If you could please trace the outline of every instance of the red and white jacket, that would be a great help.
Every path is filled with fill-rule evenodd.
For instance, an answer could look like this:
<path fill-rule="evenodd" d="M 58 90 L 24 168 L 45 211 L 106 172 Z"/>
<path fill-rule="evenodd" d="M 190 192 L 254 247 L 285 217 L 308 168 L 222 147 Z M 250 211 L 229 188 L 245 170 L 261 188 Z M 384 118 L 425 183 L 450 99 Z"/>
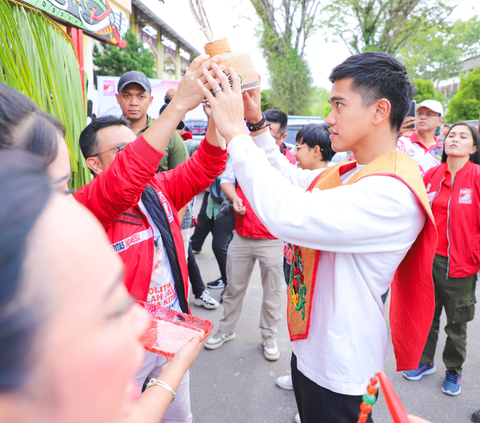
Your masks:
<path fill-rule="evenodd" d="M 154 258 L 154 245 L 153 232 L 148 220 L 138 206 L 143 192 L 149 184 L 155 189 L 164 208 L 170 223 L 184 285 L 182 290 L 185 294 L 186 299 L 178 298 L 183 311 L 188 311 L 188 273 L 183 241 L 177 212 L 198 194 L 211 185 L 212 181 L 224 171 L 226 164 L 227 152 L 209 144 L 206 140 L 202 141 L 198 150 L 192 157 L 172 170 L 163 172 L 157 174 L 158 164 L 163 155 L 147 143 L 141 134 L 137 139 L 116 155 L 115 159 L 109 169 L 102 172 L 91 182 L 77 191 L 73 196 L 96 216 L 105 229 L 113 248 L 120 256 L 125 265 L 124 282 L 129 293 L 135 298 L 146 301 L 151 280 Z"/>
<path fill-rule="evenodd" d="M 443 144 L 434 135 L 435 144 L 427 149 L 419 140 L 416 132 L 412 132 L 401 137 L 397 141 L 397 150 L 402 151 L 406 153 L 419 164 L 421 175 L 424 176 L 427 171 L 433 167 L 437 166 L 441 163 L 443 152 Z"/>
<path fill-rule="evenodd" d="M 480 166 L 468 161 L 462 169 L 458 171 L 452 183 L 451 194 L 448 204 L 447 211 L 448 266 L 448 276 L 454 278 L 462 278 L 478 273 L 480 266 Z M 431 169 L 425 175 L 424 180 L 431 207 L 435 198 L 439 193 L 448 171 L 447 163 L 443 163 Z"/>

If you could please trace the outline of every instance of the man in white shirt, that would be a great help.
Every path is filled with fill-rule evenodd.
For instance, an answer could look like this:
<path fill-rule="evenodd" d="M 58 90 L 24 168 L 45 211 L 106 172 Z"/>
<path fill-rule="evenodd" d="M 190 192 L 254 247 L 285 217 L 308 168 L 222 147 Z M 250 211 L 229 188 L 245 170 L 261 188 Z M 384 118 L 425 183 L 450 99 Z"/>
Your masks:
<path fill-rule="evenodd" d="M 443 107 L 441 103 L 435 100 L 426 100 L 416 105 L 416 118 L 406 118 L 400 130 L 401 135 L 398 139 L 397 144 L 397 149 L 406 153 L 419 164 L 422 177 L 429 169 L 438 165 L 441 163 L 443 152 L 443 144 L 435 135 L 435 130 L 443 123 Z M 415 123 L 415 131 L 404 133 L 406 128 L 413 123 Z"/>
<path fill-rule="evenodd" d="M 332 110 L 326 121 L 330 128 L 333 149 L 338 152 L 352 151 L 358 162 L 330 168 L 318 178 L 320 170 L 312 171 L 295 168 L 281 155 L 264 122 L 260 109 L 260 90 L 247 92 L 242 95 L 233 68 L 233 89 L 229 88 L 227 77 L 216 71 L 223 90 L 213 78 L 206 78 L 216 92 L 216 98 L 203 86 L 204 94 L 211 103 L 213 116 L 219 131 L 226 139 L 235 174 L 256 214 L 274 236 L 296 245 L 298 272 L 289 288 L 289 325 L 292 342 L 292 371 L 294 390 L 302 423 L 357 421 L 363 394 L 370 378 L 384 367 L 387 344 L 387 331 L 383 317 L 385 309 L 381 297 L 392 286 L 391 327 L 399 369 L 417 366 L 413 358 L 421 355 L 433 314 L 434 304 L 431 266 L 433 257 L 428 250 L 437 239 L 424 187 L 415 163 L 405 155 L 395 150 L 398 131 L 409 109 L 414 89 L 403 64 L 388 54 L 373 52 L 352 56 L 333 70 L 330 79 L 333 84 L 330 99 Z M 337 186 L 320 190 L 313 187 L 324 182 L 326 174 Z M 245 115 L 253 139 L 246 135 L 242 124 Z M 413 281 L 404 270 L 407 263 L 418 278 Z M 402 175 L 396 174 L 397 164 L 408 168 Z M 405 295 L 407 286 L 411 293 L 411 304 Z M 398 280 L 398 275 L 405 277 L 403 289 Z M 409 178 L 416 188 L 406 182 Z"/>

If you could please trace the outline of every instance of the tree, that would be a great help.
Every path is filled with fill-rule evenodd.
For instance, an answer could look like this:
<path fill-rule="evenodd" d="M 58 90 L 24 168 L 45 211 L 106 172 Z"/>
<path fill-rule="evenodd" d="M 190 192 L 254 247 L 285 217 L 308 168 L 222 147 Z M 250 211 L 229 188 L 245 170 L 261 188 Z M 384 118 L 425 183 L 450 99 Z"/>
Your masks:
<path fill-rule="evenodd" d="M 313 99 L 313 103 L 310 110 L 310 115 L 315 116 L 319 116 L 325 118 L 328 114 L 326 115 L 324 114 L 326 105 L 330 105 L 328 102 L 330 91 L 322 87 L 314 87 L 312 95 Z"/>
<path fill-rule="evenodd" d="M 143 72 L 148 78 L 156 78 L 156 71 L 154 70 L 155 60 L 155 55 L 149 49 L 145 49 L 131 30 L 128 30 L 125 36 L 128 45 L 122 49 L 115 46 L 107 44 L 103 47 L 102 52 L 95 44 L 93 54 L 93 63 L 98 68 L 95 72 L 95 75 L 120 76 L 126 72 L 134 70 Z"/>
<path fill-rule="evenodd" d="M 398 56 L 405 64 L 410 75 L 416 78 L 420 77 L 426 79 L 438 82 L 458 75 L 461 68 L 461 62 L 468 52 L 478 46 L 480 38 L 480 20 L 475 16 L 467 21 L 463 21 L 459 20 L 450 25 L 444 24 L 430 29 L 414 36 L 403 46 L 399 50 Z"/>
<path fill-rule="evenodd" d="M 307 114 L 311 103 L 311 74 L 304 56 L 306 43 L 317 27 L 317 13 L 321 0 L 250 0 L 256 11 L 262 23 L 260 46 L 266 56 L 272 90 L 277 94 L 278 107 L 289 114 Z"/>
<path fill-rule="evenodd" d="M 466 75 L 462 74 L 460 78 L 461 79 L 459 91 L 455 94 L 449 104 L 449 109 L 446 118 L 447 121 L 452 123 L 462 120 L 469 120 L 478 119 L 480 108 L 480 68 L 478 68 Z"/>
<path fill-rule="evenodd" d="M 333 30 L 334 36 L 340 38 L 347 46 L 352 54 L 356 54 L 367 51 L 379 51 L 394 54 L 406 43 L 409 38 L 440 24 L 450 15 L 455 6 L 452 5 L 459 0 L 445 0 L 441 1 L 433 0 L 332 0 L 325 10 L 329 16 L 328 24 Z"/>
<path fill-rule="evenodd" d="M 261 93 L 261 109 L 264 113 L 265 110 L 272 109 L 277 109 L 281 106 L 276 103 L 278 103 L 278 99 L 273 90 L 262 90 Z"/>
<path fill-rule="evenodd" d="M 415 95 L 414 99 L 417 103 L 417 104 L 422 102 L 425 100 L 436 100 L 443 103 L 445 99 L 442 93 L 436 90 L 432 81 L 418 78 L 414 81 L 415 87 Z"/>

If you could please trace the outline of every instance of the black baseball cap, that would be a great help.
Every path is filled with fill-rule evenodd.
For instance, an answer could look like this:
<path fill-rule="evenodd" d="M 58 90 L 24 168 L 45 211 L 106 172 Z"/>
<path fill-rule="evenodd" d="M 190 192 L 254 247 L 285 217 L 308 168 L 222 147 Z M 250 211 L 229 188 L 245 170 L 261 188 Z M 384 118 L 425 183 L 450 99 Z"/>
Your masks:
<path fill-rule="evenodd" d="M 137 71 L 130 71 L 122 75 L 118 83 L 118 93 L 120 93 L 128 84 L 132 83 L 136 83 L 143 87 L 145 91 L 151 91 L 151 86 L 150 82 L 146 76 L 146 75 L 141 72 Z"/>

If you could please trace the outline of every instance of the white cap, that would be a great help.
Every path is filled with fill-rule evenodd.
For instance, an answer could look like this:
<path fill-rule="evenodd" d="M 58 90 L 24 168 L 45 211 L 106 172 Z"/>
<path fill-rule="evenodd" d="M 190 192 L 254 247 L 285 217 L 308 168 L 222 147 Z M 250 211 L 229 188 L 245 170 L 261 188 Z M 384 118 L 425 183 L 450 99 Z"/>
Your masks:
<path fill-rule="evenodd" d="M 435 100 L 424 100 L 424 101 L 416 105 L 416 111 L 418 111 L 418 109 L 423 107 L 432 110 L 432 111 L 440 114 L 440 116 L 443 116 L 444 110 L 443 112 L 443 107 L 441 103 Z"/>

